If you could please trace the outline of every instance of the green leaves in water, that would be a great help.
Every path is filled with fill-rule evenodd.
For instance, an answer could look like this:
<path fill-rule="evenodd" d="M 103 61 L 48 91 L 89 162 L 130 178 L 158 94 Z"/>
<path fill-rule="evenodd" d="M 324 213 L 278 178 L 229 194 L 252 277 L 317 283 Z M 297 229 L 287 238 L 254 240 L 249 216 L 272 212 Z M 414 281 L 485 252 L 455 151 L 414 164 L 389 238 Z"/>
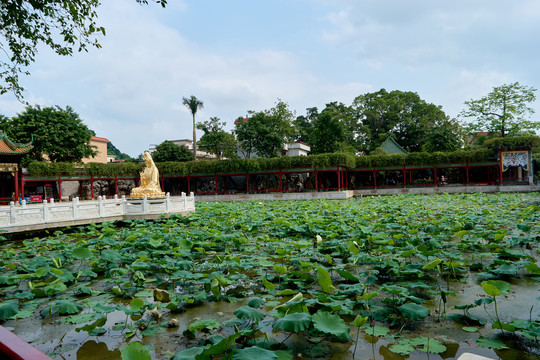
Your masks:
<path fill-rule="evenodd" d="M 350 329 L 345 323 L 338 315 L 329 313 L 324 311 L 320 311 L 315 314 L 312 317 L 314 328 L 324 333 L 330 334 L 335 336 L 341 338 L 345 339 L 350 338 Z"/>
<path fill-rule="evenodd" d="M 0 321 L 25 318 L 36 322 L 35 315 L 58 317 L 65 324 L 93 335 L 105 332 L 128 340 L 137 336 L 158 336 L 179 313 L 214 302 L 234 305 L 224 319 L 211 314 L 189 324 L 188 331 L 202 346 L 177 353 L 176 358 L 208 358 L 209 354 L 232 358 L 259 351 L 249 346 L 257 345 L 272 353 L 260 356 L 290 356 L 272 350 L 279 332 L 323 336 L 324 342 L 349 339 L 349 326 L 359 327 L 363 333 L 393 341 L 393 350 L 404 354 L 411 349 L 436 353 L 440 348 L 436 331 L 427 340 L 410 338 L 408 333 L 397 334 L 397 329 L 406 328 L 414 321 L 420 329 L 436 320 L 425 305 L 435 303 L 431 311 L 438 319 L 448 311 L 462 310 L 467 327 L 459 326 L 465 335 L 475 327 L 487 337 L 492 328 L 513 331 L 520 336 L 535 339 L 540 333 L 540 323 L 525 315 L 515 320 L 502 315 L 503 323 L 480 315 L 472 309 L 485 306 L 490 313 L 497 303 L 499 313 L 503 314 L 511 278 L 520 277 L 523 282 L 536 280 L 540 274 L 534 255 L 540 231 L 539 194 L 443 194 L 430 196 L 408 195 L 357 198 L 346 201 L 300 201 L 217 203 L 197 203 L 197 212 L 187 217 L 98 225 L 62 232 L 40 239 L 27 239 L 15 246 L 2 241 L 0 255 Z M 472 293 L 486 293 L 489 297 L 465 300 L 455 286 L 466 282 Z M 106 313 L 129 318 L 116 324 L 103 323 Z M 454 294 L 459 307 L 447 310 L 449 296 Z M 151 310 L 155 308 L 163 319 L 152 318 Z M 512 285 L 519 301 L 520 285 Z M 219 338 L 217 334 L 234 334 L 232 337 Z"/>
<path fill-rule="evenodd" d="M 130 342 L 126 347 L 121 350 L 121 356 L 122 360 L 151 360 L 151 356 L 149 351 L 143 347 L 143 345 L 139 342 Z"/>
<path fill-rule="evenodd" d="M 312 316 L 308 313 L 300 312 L 298 313 L 288 314 L 281 318 L 276 320 L 273 325 L 274 329 L 278 329 L 289 332 L 300 332 L 305 330 L 309 328 L 311 322 Z"/>
<path fill-rule="evenodd" d="M 398 309 L 404 317 L 410 320 L 417 320 L 422 319 L 428 316 L 429 314 L 429 309 L 421 305 L 414 303 L 406 303 L 408 304 L 401 305 Z"/>

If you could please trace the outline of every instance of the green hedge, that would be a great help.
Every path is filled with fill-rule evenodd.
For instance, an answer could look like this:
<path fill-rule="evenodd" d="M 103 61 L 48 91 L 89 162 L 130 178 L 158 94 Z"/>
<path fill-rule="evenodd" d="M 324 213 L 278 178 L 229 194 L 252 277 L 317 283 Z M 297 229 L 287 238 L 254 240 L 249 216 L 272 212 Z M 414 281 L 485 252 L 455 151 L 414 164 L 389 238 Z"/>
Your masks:
<path fill-rule="evenodd" d="M 478 150 L 447 152 L 437 152 L 431 153 L 419 152 L 404 154 L 380 155 L 373 155 L 356 157 L 356 168 L 391 166 L 414 165 L 433 165 L 450 163 L 481 162 L 493 159 L 494 153 L 491 149 L 480 149 Z"/>
<path fill-rule="evenodd" d="M 244 159 L 234 160 L 220 160 L 180 162 L 165 162 L 156 164 L 161 174 L 178 175 L 204 174 L 227 173 L 244 173 L 250 171 L 261 171 L 287 169 L 299 167 L 310 168 L 321 168 L 339 165 L 350 167 L 355 167 L 355 156 L 351 154 L 339 153 L 332 153 L 330 154 L 325 154 L 306 156 L 267 158 Z"/>
<path fill-rule="evenodd" d="M 27 166 L 32 176 L 56 176 L 60 175 L 73 176 L 77 175 L 112 176 L 129 175 L 138 176 L 138 173 L 144 168 L 144 164 L 139 164 L 130 162 L 120 163 L 90 163 L 86 164 L 80 163 L 52 162 L 51 163 L 34 161 Z"/>
<path fill-rule="evenodd" d="M 482 144 L 486 148 L 490 148 L 496 150 L 509 150 L 523 148 L 531 148 L 540 147 L 540 137 L 533 135 L 529 135 L 525 136 L 505 137 L 492 138 L 487 140 Z"/>
<path fill-rule="evenodd" d="M 495 153 L 489 149 L 477 149 L 479 150 L 448 152 L 396 154 L 388 155 L 355 156 L 348 153 L 335 153 L 304 156 L 231 160 L 191 161 L 187 162 L 165 162 L 155 164 L 162 175 L 182 175 L 228 173 L 241 173 L 259 171 L 267 171 L 296 168 L 324 168 L 338 165 L 350 168 L 414 165 L 434 165 L 448 163 L 481 162 L 493 159 Z M 105 164 L 95 163 L 84 164 L 80 163 L 55 163 L 33 162 L 29 166 L 30 174 L 34 176 L 81 175 L 92 175 L 96 177 L 111 177 L 120 175 L 138 177 L 138 173 L 144 168 L 144 164 L 137 164 L 129 162 L 123 163 L 109 163 Z"/>

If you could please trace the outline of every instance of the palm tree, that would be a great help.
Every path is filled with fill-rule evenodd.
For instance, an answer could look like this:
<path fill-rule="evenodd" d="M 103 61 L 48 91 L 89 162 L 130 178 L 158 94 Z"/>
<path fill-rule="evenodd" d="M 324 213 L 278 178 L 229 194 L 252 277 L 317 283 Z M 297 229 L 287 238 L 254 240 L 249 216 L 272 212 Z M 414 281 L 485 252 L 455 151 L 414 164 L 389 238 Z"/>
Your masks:
<path fill-rule="evenodd" d="M 196 162 L 197 158 L 197 153 L 196 136 L 196 132 L 195 115 L 198 110 L 198 109 L 202 109 L 204 105 L 203 102 L 196 98 L 195 96 L 191 95 L 190 98 L 183 97 L 182 105 L 183 104 L 189 109 L 192 114 L 193 118 L 193 141 L 194 159 Z"/>

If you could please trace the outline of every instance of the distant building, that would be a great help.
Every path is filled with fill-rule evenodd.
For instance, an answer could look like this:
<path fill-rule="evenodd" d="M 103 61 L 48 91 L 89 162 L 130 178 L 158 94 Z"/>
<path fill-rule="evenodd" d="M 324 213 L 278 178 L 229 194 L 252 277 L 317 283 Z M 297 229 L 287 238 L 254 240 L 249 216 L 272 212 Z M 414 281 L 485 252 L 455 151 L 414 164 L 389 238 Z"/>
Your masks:
<path fill-rule="evenodd" d="M 400 146 L 390 135 L 384 142 L 381 146 L 381 147 L 386 153 L 391 154 L 405 154 L 408 152 Z"/>
<path fill-rule="evenodd" d="M 284 144 L 282 150 L 278 151 L 276 155 L 281 156 L 307 156 L 310 151 L 310 146 L 303 142 L 298 141 L 294 143 Z M 242 149 L 240 143 L 236 153 L 240 159 L 246 158 L 246 154 Z M 256 158 L 260 157 L 255 153 L 250 154 L 250 158 Z"/>
<path fill-rule="evenodd" d="M 84 158 L 82 160 L 83 163 L 88 163 L 92 162 L 101 163 L 105 163 L 109 162 L 107 154 L 107 143 L 109 143 L 108 139 L 101 137 L 93 136 L 90 140 L 90 145 L 95 146 L 97 153 L 94 157 Z"/>
<path fill-rule="evenodd" d="M 309 145 L 305 143 L 300 141 L 296 141 L 295 143 L 287 144 L 284 145 L 284 151 L 282 152 L 282 156 L 306 156 L 308 155 L 310 151 L 310 147 Z"/>

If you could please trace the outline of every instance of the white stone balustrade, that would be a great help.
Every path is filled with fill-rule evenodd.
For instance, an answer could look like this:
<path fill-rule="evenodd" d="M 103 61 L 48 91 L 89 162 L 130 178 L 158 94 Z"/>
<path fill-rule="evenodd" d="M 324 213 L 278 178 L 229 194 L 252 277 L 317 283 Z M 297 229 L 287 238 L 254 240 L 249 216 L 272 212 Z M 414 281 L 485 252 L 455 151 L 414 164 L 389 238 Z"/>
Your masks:
<path fill-rule="evenodd" d="M 184 214 L 195 210 L 195 199 L 193 192 L 188 196 L 184 193 L 179 196 L 170 196 L 168 192 L 166 197 L 161 199 L 128 199 L 124 196 L 120 197 L 116 196 L 112 199 L 104 199 L 99 196 L 97 201 L 81 201 L 76 197 L 70 202 L 55 202 L 52 198 L 50 202 L 45 201 L 41 204 L 28 204 L 23 200 L 20 205 L 12 202 L 7 206 L 0 206 L 0 231 L 10 232 L 10 229 L 15 227 L 18 231 L 22 231 L 20 227 L 28 226 L 29 230 L 36 229 L 31 226 L 40 224 L 40 228 L 47 228 L 47 223 L 57 227 L 62 225 L 66 226 L 75 225 L 70 223 L 74 221 L 78 224 L 103 221 L 141 218 L 155 218 L 163 214 L 169 215 L 174 214 Z"/>

